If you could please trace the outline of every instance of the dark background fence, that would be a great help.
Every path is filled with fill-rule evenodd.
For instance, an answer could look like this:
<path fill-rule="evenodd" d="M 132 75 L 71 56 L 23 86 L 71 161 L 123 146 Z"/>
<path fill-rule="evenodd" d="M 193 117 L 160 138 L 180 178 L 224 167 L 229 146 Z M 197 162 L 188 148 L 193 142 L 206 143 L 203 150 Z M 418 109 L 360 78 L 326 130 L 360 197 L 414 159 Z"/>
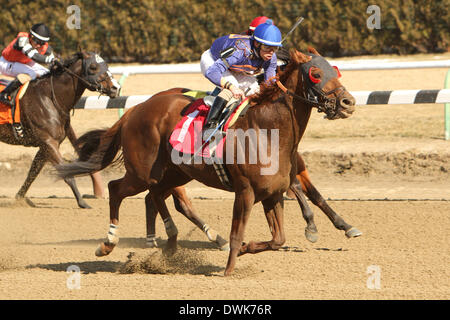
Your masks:
<path fill-rule="evenodd" d="M 45 22 L 52 31 L 51 44 L 60 55 L 67 56 L 80 48 L 99 51 L 110 62 L 174 63 L 198 61 L 202 52 L 208 48 L 215 38 L 230 33 L 243 33 L 253 18 L 262 14 L 271 18 L 285 35 L 300 15 L 306 19 L 285 42 L 287 46 L 303 50 L 312 45 L 325 56 L 333 57 L 390 53 L 403 54 L 445 52 L 449 50 L 449 16 L 448 1 L 424 0 L 379 0 L 372 2 L 349 0 L 345 1 L 329 0 L 278 1 L 254 0 L 204 1 L 194 0 L 116 0 L 33 0 L 1 0 L 0 23 L 1 27 L 0 44 L 4 47 L 13 40 L 19 31 L 27 31 L 33 23 Z M 375 3 L 380 9 L 381 29 L 367 28 L 367 21 L 373 13 L 367 13 L 367 7 Z M 80 29 L 70 29 L 66 23 L 73 15 L 66 10 L 71 4 L 80 7 Z"/>

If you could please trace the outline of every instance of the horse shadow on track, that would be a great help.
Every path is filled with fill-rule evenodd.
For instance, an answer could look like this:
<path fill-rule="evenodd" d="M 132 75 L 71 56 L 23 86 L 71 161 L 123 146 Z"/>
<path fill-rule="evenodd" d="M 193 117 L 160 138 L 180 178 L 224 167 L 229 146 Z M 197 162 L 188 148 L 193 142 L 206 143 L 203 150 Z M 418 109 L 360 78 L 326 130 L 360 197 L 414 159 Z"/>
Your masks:
<path fill-rule="evenodd" d="M 84 239 L 55 242 L 37 243 L 32 245 L 45 246 L 57 245 L 66 246 L 90 246 L 94 247 L 98 245 L 106 240 L 105 238 L 100 238 L 98 239 Z M 177 245 L 181 248 L 201 250 L 219 250 L 215 244 L 211 242 L 207 241 L 193 240 L 178 240 Z M 146 238 L 128 237 L 124 237 L 119 240 L 118 248 L 127 249 L 147 249 L 146 242 Z M 164 248 L 167 243 L 167 239 L 156 238 L 158 248 Z"/>
<path fill-rule="evenodd" d="M 26 266 L 26 269 L 35 269 L 37 268 L 42 269 L 59 272 L 68 272 L 69 268 L 75 266 L 79 268 L 81 274 L 95 274 L 101 272 L 115 273 L 120 270 L 124 262 L 114 261 L 85 261 L 81 262 L 72 262 L 53 264 L 38 264 Z"/>

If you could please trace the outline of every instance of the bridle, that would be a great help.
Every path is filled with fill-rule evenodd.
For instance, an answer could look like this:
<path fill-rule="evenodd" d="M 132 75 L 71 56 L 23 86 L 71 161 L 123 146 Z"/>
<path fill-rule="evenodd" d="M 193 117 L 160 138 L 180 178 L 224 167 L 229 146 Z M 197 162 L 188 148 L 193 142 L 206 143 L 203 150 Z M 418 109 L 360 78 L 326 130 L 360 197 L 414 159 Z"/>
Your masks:
<path fill-rule="evenodd" d="M 324 112 L 328 118 L 334 117 L 338 112 L 338 103 L 341 99 L 345 93 L 346 89 L 342 86 L 337 87 L 331 90 L 326 92 L 314 85 L 309 84 L 301 69 L 300 71 L 304 90 L 303 92 L 303 96 L 296 93 L 288 89 L 277 78 L 276 82 L 277 86 L 286 94 L 294 98 L 302 101 L 318 109 L 318 112 Z M 335 95 L 332 97 L 328 97 L 333 94 Z M 337 94 L 335 93 L 341 91 Z"/>
<path fill-rule="evenodd" d="M 70 69 L 65 66 L 61 63 L 58 63 L 58 67 L 62 68 L 66 72 L 79 80 L 90 90 L 98 92 L 101 94 L 107 94 L 107 90 L 103 86 L 101 83 L 108 78 L 112 79 L 112 75 L 109 71 L 107 66 L 105 62 L 97 64 L 101 67 L 100 71 L 93 75 L 89 75 L 88 67 L 87 66 L 87 62 L 93 59 L 95 57 L 90 57 L 86 60 L 81 54 L 82 66 L 82 76 L 77 74 Z M 86 78 L 92 78 L 93 81 L 86 80 Z M 99 73 L 102 76 L 98 76 Z"/>
<path fill-rule="evenodd" d="M 100 58 L 103 61 L 98 65 L 101 66 L 99 71 L 93 75 L 89 75 L 87 66 L 87 62 L 93 59 L 95 57 L 90 57 L 86 60 L 83 55 L 79 53 L 79 59 L 76 60 L 69 64 L 69 66 L 71 65 L 80 59 L 82 60 L 82 76 L 77 74 L 67 67 L 58 61 L 56 65 L 72 76 L 79 80 L 90 90 L 98 92 L 101 94 L 107 94 L 107 90 L 103 86 L 101 83 L 108 78 L 113 79 L 111 74 L 105 62 Z M 53 82 L 53 73 L 50 77 L 51 88 L 52 94 L 52 99 L 56 106 L 60 107 L 55 94 Z M 86 80 L 86 78 L 93 78 L 93 81 Z M 98 76 L 99 73 L 102 76 Z"/>

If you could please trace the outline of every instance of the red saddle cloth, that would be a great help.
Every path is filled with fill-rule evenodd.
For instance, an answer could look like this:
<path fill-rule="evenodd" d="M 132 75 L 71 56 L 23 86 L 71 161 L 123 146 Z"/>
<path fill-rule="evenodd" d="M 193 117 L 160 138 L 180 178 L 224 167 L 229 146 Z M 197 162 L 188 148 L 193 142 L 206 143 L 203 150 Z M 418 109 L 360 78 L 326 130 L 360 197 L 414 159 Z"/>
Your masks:
<path fill-rule="evenodd" d="M 203 99 L 198 99 L 191 104 L 186 110 L 182 119 L 176 126 L 171 135 L 169 141 L 172 147 L 176 150 L 184 154 L 189 154 L 203 157 L 210 158 L 209 142 L 202 148 L 203 145 L 210 136 L 203 136 L 203 129 L 210 106 L 206 104 Z M 222 158 L 224 141 L 225 143 L 226 136 L 218 135 L 214 134 L 215 137 L 224 137 L 216 145 L 214 157 L 218 158 Z M 234 114 L 238 108 L 235 108 L 234 112 L 227 120 L 222 131 L 225 133 Z"/>
<path fill-rule="evenodd" d="M 0 124 L 6 124 L 8 123 L 12 125 L 13 121 L 11 113 L 11 107 L 2 103 L 0 103 Z M 19 90 L 19 92 L 16 96 L 16 101 L 15 118 L 15 122 L 20 123 L 20 109 L 19 102 L 20 90 L 22 90 L 22 86 Z M 0 93 L 6 86 L 5 84 L 0 82 Z"/>

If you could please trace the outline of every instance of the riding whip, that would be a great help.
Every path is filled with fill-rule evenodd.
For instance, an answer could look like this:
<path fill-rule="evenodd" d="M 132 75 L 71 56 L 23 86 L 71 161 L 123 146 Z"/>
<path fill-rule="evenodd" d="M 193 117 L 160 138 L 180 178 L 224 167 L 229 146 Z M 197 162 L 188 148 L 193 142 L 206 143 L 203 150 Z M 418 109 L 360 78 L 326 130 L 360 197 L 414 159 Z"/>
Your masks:
<path fill-rule="evenodd" d="M 304 19 L 303 17 L 300 17 L 296 22 L 294 25 L 290 30 L 285 36 L 282 40 L 281 43 L 283 43 L 286 39 L 300 24 Z"/>

